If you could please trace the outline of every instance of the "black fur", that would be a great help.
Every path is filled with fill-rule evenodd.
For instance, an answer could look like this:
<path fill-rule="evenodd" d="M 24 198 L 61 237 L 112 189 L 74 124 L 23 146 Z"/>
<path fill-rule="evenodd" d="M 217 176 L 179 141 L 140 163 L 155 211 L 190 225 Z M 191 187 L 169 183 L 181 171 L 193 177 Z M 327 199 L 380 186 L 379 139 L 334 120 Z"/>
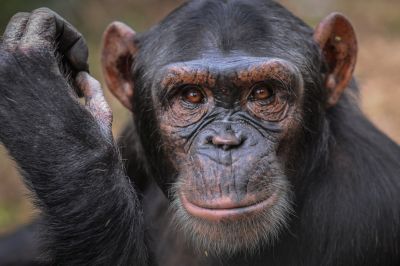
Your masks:
<path fill-rule="evenodd" d="M 125 175 L 117 149 L 102 139 L 91 117 L 65 94 L 55 93 L 69 88 L 59 77 L 48 72 L 47 62 L 38 58 L 22 61 L 15 55 L 0 54 L 0 138 L 17 162 L 29 186 L 36 193 L 45 221 L 50 262 L 62 265 L 146 265 L 148 256 L 158 265 L 350 265 L 394 266 L 400 264 L 400 148 L 372 125 L 358 108 L 358 88 L 354 82 L 334 108 L 325 109 L 327 93 L 322 84 L 321 72 L 325 70 L 325 62 L 312 38 L 313 31 L 301 21 L 281 6 L 271 1 L 262 0 L 220 1 L 201 0 L 190 2 L 174 12 L 161 23 L 139 37 L 140 50 L 131 73 L 135 79 L 134 122 L 124 133 L 121 141 L 123 157 L 126 161 L 127 174 L 131 177 L 131 184 Z M 294 214 L 287 230 L 281 233 L 279 240 L 273 247 L 263 246 L 253 254 L 237 254 L 231 257 L 214 257 L 208 254 L 197 254 L 187 246 L 181 235 L 172 231 L 168 224 L 168 184 L 175 179 L 168 155 L 164 154 L 152 98 L 152 91 L 157 89 L 157 70 L 168 63 L 191 60 L 208 53 L 228 55 L 232 51 L 259 56 L 271 55 L 289 60 L 298 66 L 305 81 L 305 89 L 303 130 L 299 135 L 300 145 L 293 147 L 293 157 L 288 168 L 295 196 Z M 43 120 L 50 121 L 51 128 L 45 128 Z M 87 128 L 83 133 L 77 134 L 83 125 Z M 36 101 L 42 101 L 41 105 L 30 105 Z M 163 184 L 160 189 L 153 180 Z"/>
<path fill-rule="evenodd" d="M 8 52 L 0 51 L 0 119 L 1 123 L 0 138 L 18 164 L 28 186 L 35 194 L 37 205 L 42 211 L 46 236 L 45 240 L 48 253 L 44 255 L 44 260 L 56 265 L 110 265 L 110 261 L 116 265 L 126 265 L 133 261 L 145 261 L 144 234 L 142 227 L 141 209 L 132 187 L 126 177 L 118 151 L 115 146 L 103 137 L 100 129 L 88 112 L 68 93 L 71 89 L 61 75 L 55 71 L 49 71 L 49 63 L 43 58 L 52 58 L 51 54 L 26 57 L 17 51 L 11 56 Z"/>

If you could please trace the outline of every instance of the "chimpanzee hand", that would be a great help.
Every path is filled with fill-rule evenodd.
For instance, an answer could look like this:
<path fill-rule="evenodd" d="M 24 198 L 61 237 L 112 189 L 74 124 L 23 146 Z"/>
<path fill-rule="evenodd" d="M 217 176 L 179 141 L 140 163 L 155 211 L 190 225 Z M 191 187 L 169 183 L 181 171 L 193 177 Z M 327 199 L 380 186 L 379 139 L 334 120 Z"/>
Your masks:
<path fill-rule="evenodd" d="M 98 82 L 89 76 L 87 63 L 88 51 L 84 38 L 76 29 L 54 12 L 45 8 L 41 8 L 29 13 L 17 13 L 10 21 L 5 31 L 0 49 L 0 139 L 10 151 L 13 156 L 24 153 L 24 160 L 30 160 L 30 155 L 36 157 L 43 152 L 51 152 L 53 156 L 57 156 L 57 151 L 65 154 L 72 147 L 82 149 L 85 147 L 77 147 L 78 143 L 91 146 L 85 148 L 97 148 L 92 145 L 100 145 L 101 140 L 112 143 L 111 130 L 111 113 L 104 99 L 101 88 Z M 78 93 L 84 93 L 86 101 L 86 106 L 81 106 L 77 100 L 73 89 L 70 83 L 76 84 Z M 97 141 L 89 140 L 90 136 Z"/>
<path fill-rule="evenodd" d="M 124 172 L 118 151 L 112 139 L 111 128 L 112 115 L 104 99 L 99 83 L 87 73 L 87 64 L 88 50 L 82 36 L 68 23 L 49 9 L 40 8 L 30 13 L 19 13 L 12 18 L 7 27 L 0 45 L 0 140 L 6 147 L 18 164 L 29 187 L 36 195 L 38 204 L 42 211 L 50 243 L 46 253 L 52 265 L 143 265 L 145 260 L 142 222 L 137 197 Z M 77 91 L 85 96 L 86 106 L 80 104 L 70 83 L 77 87 Z M 71 71 L 64 75 L 64 65 Z"/>

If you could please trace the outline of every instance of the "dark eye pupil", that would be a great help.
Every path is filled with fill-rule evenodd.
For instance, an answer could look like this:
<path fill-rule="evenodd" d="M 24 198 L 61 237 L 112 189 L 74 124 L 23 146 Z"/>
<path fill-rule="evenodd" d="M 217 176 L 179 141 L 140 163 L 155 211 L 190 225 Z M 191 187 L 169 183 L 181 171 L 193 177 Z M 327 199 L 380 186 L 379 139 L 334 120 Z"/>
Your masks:
<path fill-rule="evenodd" d="M 203 96 L 203 95 L 198 88 L 192 88 L 187 91 L 184 96 L 186 101 L 187 101 L 194 104 L 198 104 L 202 102 L 204 97 Z"/>
<path fill-rule="evenodd" d="M 256 88 L 253 92 L 253 99 L 256 100 L 265 100 L 271 97 L 272 93 L 271 92 L 268 88 Z"/>

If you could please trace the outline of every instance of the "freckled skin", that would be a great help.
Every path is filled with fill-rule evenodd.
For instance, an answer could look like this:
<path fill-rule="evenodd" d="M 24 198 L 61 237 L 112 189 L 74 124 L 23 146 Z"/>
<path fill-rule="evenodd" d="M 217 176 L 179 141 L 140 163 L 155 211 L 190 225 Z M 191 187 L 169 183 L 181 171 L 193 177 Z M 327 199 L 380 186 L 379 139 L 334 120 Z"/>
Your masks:
<path fill-rule="evenodd" d="M 288 193 L 287 188 L 279 185 L 285 178 L 284 162 L 287 154 L 278 154 L 281 140 L 286 137 L 285 133 L 298 125 L 296 121 L 301 120 L 301 114 L 296 108 L 302 103 L 303 81 L 295 65 L 283 60 L 267 58 L 231 57 L 213 60 L 201 60 L 169 65 L 162 71 L 165 77 L 162 81 L 160 94 L 162 99 L 166 99 L 159 111 L 161 134 L 166 152 L 174 158 L 174 166 L 177 170 L 179 183 L 176 201 L 181 202 L 187 216 L 197 218 L 192 220 L 193 234 L 206 235 L 211 234 L 223 236 L 228 234 L 254 241 L 261 241 L 260 237 L 248 231 L 246 238 L 237 232 L 222 229 L 218 230 L 204 231 L 198 222 L 205 223 L 212 227 L 219 221 L 229 221 L 233 225 L 239 226 L 248 220 L 260 220 L 269 213 L 280 211 L 282 201 L 287 201 Z M 188 104 L 183 97 L 186 85 L 197 85 L 205 99 L 199 104 Z M 271 96 L 259 101 L 251 99 L 254 85 L 263 83 L 271 89 Z M 265 226 L 269 228 L 271 222 L 266 219 Z M 278 220 L 275 226 L 282 222 Z"/>

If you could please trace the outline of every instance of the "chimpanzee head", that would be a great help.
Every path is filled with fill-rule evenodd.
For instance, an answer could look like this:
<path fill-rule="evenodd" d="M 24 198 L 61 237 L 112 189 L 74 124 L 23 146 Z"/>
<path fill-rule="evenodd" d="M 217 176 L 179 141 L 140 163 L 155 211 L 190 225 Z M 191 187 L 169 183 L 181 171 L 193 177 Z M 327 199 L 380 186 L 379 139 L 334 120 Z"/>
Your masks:
<path fill-rule="evenodd" d="M 357 47 L 354 31 L 347 19 L 339 14 L 333 14 L 324 19 L 314 31 L 278 4 L 267 0 L 243 0 L 221 1 L 200 0 L 190 2 L 175 11 L 159 24 L 142 35 L 138 35 L 125 24 L 113 22 L 105 32 L 102 62 L 107 85 L 118 99 L 133 112 L 135 123 L 148 166 L 148 170 L 171 201 L 176 223 L 198 247 L 211 249 L 218 253 L 234 252 L 245 249 L 252 250 L 262 242 L 272 242 L 287 222 L 291 212 L 296 182 L 312 162 L 307 161 L 307 153 L 314 149 L 312 139 L 318 139 L 326 124 L 325 111 L 336 104 L 352 77 L 356 59 Z"/>

